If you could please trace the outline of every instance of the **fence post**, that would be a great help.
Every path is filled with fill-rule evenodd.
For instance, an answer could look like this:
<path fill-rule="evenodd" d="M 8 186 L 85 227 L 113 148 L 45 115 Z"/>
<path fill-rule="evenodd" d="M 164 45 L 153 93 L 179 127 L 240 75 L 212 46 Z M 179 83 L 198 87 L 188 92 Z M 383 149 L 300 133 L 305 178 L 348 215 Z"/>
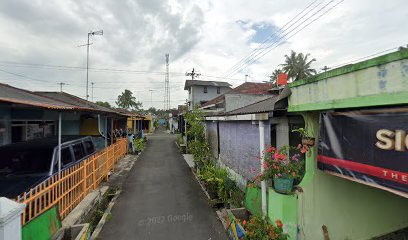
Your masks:
<path fill-rule="evenodd" d="M 93 172 L 92 170 L 93 174 L 93 189 L 96 189 L 96 175 L 95 160 L 97 158 L 93 157 L 92 158 L 92 166 Z"/>
<path fill-rule="evenodd" d="M 88 159 L 85 159 L 83 162 L 83 167 L 82 165 L 83 169 L 83 196 L 85 197 L 87 193 L 87 163 Z"/>

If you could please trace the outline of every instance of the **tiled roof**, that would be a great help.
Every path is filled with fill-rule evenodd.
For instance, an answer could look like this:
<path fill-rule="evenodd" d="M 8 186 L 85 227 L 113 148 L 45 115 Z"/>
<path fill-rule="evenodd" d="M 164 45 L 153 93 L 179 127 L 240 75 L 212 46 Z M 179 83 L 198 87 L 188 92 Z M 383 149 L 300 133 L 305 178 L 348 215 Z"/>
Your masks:
<path fill-rule="evenodd" d="M 75 106 L 70 104 L 58 101 L 47 97 L 41 96 L 30 91 L 17 88 L 11 86 L 6 84 L 0 84 L 0 101 L 3 102 L 18 104 L 26 105 L 44 108 L 50 109 L 63 110 L 89 110 L 88 108 Z"/>
<path fill-rule="evenodd" d="M 188 90 L 188 87 L 193 86 L 197 86 L 195 85 L 202 86 L 207 86 L 224 87 L 229 87 L 232 85 L 227 82 L 219 81 L 213 81 L 195 80 L 186 80 L 184 88 L 184 90 Z"/>
<path fill-rule="evenodd" d="M 225 94 L 250 94 L 257 95 L 266 94 L 270 94 L 269 90 L 273 88 L 274 85 L 271 83 L 262 83 L 246 82 L 233 89 L 232 89 L 221 95 L 215 98 L 208 101 L 204 104 L 201 106 L 203 107 L 207 106 L 224 101 L 225 99 Z"/>

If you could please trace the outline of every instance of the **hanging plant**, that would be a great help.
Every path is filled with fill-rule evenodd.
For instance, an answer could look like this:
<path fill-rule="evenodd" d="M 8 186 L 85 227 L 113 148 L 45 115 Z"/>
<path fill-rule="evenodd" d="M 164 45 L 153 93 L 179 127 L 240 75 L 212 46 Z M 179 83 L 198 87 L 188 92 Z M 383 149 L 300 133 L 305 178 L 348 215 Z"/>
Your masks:
<path fill-rule="evenodd" d="M 298 132 L 301 136 L 302 145 L 304 146 L 311 147 L 315 145 L 315 138 L 311 136 L 308 134 L 306 129 L 302 128 L 300 128 L 292 130 L 292 132 Z"/>

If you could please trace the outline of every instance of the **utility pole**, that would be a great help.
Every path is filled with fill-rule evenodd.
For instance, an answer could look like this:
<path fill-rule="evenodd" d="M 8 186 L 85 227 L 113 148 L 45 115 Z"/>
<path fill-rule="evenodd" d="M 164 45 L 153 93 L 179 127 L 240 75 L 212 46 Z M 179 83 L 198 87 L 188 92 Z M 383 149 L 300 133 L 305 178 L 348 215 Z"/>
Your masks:
<path fill-rule="evenodd" d="M 60 86 L 60 92 L 62 92 L 62 86 L 67 84 L 64 84 L 66 83 L 61 82 L 57 84 L 61 85 Z"/>
<path fill-rule="evenodd" d="M 193 81 L 194 81 L 195 78 L 200 76 L 201 74 L 195 72 L 195 70 L 193 67 L 191 74 L 190 72 L 186 72 L 185 76 L 186 75 L 187 76 L 191 76 Z"/>
<path fill-rule="evenodd" d="M 329 67 L 325 66 L 321 69 L 325 72 L 330 69 Z"/>
<path fill-rule="evenodd" d="M 169 79 L 169 53 L 165 54 L 166 64 L 165 82 L 165 87 L 164 106 L 164 110 L 169 110 L 170 108 L 170 96 Z"/>
<path fill-rule="evenodd" d="M 91 99 L 93 103 L 94 99 L 94 96 L 93 92 L 94 88 L 94 82 L 91 82 Z"/>
<path fill-rule="evenodd" d="M 87 49 L 87 63 L 86 80 L 86 100 L 88 100 L 89 96 L 88 88 L 89 76 L 89 47 L 92 43 L 90 45 L 89 40 L 90 36 L 99 35 L 103 35 L 103 30 L 98 30 L 100 31 L 94 31 L 88 32 L 87 45 L 86 43 Z M 82 44 L 81 46 L 83 46 Z"/>
<path fill-rule="evenodd" d="M 151 100 L 150 98 L 151 102 L 151 108 L 153 108 L 152 94 L 153 90 L 150 89 L 149 92 L 150 90 Z"/>

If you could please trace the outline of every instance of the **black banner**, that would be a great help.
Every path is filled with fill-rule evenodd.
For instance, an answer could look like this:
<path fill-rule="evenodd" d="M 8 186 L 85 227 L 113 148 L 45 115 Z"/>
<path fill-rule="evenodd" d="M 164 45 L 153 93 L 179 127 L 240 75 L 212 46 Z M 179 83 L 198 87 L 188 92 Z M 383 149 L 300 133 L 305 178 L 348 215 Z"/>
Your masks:
<path fill-rule="evenodd" d="M 367 110 L 348 112 L 321 113 L 320 121 L 318 166 L 319 169 L 349 178 L 353 178 L 354 180 L 387 190 L 403 192 L 408 193 L 408 108 L 397 108 L 399 109 Z"/>

